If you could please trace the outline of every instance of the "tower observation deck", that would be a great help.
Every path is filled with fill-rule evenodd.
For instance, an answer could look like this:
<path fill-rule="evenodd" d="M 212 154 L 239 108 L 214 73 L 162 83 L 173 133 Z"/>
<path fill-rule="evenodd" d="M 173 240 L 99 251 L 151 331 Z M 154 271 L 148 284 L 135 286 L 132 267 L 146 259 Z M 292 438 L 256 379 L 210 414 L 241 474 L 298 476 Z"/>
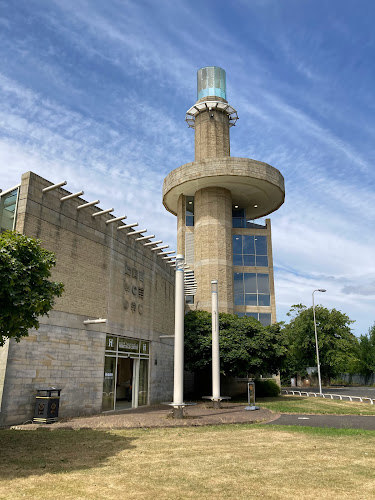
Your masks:
<path fill-rule="evenodd" d="M 277 169 L 266 163 L 246 158 L 230 157 L 230 128 L 237 124 L 238 113 L 227 101 L 225 70 L 217 67 L 205 67 L 197 71 L 197 101 L 186 113 L 186 122 L 195 132 L 195 160 L 179 167 L 168 174 L 163 183 L 163 203 L 166 209 L 177 216 L 178 231 L 177 238 L 178 253 L 185 255 L 186 262 L 190 267 L 190 279 L 194 281 L 194 286 L 187 287 L 187 307 L 211 311 L 211 300 L 210 281 L 216 279 L 219 283 L 219 311 L 254 316 L 265 324 L 276 321 L 270 220 L 263 221 L 259 219 L 275 211 L 283 204 L 285 193 L 283 176 Z"/>

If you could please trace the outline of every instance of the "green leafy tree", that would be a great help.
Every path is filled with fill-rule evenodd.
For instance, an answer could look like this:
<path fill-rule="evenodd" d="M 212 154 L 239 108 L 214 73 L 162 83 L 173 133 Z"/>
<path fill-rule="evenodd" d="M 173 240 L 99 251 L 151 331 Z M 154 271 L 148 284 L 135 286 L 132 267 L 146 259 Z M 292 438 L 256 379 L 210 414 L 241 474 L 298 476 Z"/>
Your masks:
<path fill-rule="evenodd" d="M 41 241 L 23 235 L 15 232 L 8 231 L 0 234 L 0 345 L 4 344 L 8 337 L 19 341 L 21 337 L 28 335 L 28 330 L 32 328 L 39 329 L 39 316 L 47 315 L 53 306 L 55 297 L 61 296 L 63 291 L 63 283 L 50 281 L 51 269 L 56 263 L 54 253 L 41 248 Z"/>
<path fill-rule="evenodd" d="M 233 376 L 244 376 L 248 374 L 267 373 L 275 373 L 279 370 L 286 353 L 285 341 L 278 324 L 266 327 L 262 326 L 260 322 L 250 317 L 239 318 L 235 315 L 219 313 L 219 322 L 220 367 L 222 374 Z M 185 366 L 188 371 L 200 371 L 211 369 L 212 357 L 212 334 L 211 313 L 204 311 L 191 311 L 185 315 Z"/>
<path fill-rule="evenodd" d="M 366 335 L 361 335 L 359 339 L 358 356 L 357 371 L 367 379 L 375 372 L 375 323 L 369 330 Z"/>
<path fill-rule="evenodd" d="M 358 350 L 358 340 L 351 331 L 350 326 L 353 322 L 347 315 L 335 309 L 330 310 L 319 305 L 315 307 L 319 352 L 322 377 L 329 379 L 349 370 L 357 362 Z M 293 376 L 297 373 L 304 375 L 307 367 L 317 366 L 313 313 L 312 307 L 308 308 L 301 304 L 293 305 L 288 315 L 292 318 L 289 324 L 284 325 L 283 331 L 288 345 L 288 354 L 284 363 L 283 374 L 288 377 Z"/>

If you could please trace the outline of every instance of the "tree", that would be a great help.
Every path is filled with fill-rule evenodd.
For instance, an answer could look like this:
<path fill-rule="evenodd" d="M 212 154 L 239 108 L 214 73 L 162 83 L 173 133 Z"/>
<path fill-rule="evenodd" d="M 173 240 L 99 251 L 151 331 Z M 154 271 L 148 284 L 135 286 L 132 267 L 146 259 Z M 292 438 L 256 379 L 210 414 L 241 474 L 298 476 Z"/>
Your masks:
<path fill-rule="evenodd" d="M 260 322 L 250 317 L 239 318 L 235 315 L 224 313 L 219 313 L 219 322 L 220 367 L 222 374 L 233 376 L 247 376 L 247 374 L 268 373 L 275 373 L 279 370 L 286 353 L 285 343 L 278 324 L 266 327 L 262 326 Z M 204 311 L 191 311 L 185 315 L 185 366 L 188 371 L 201 371 L 211 368 L 212 358 L 212 336 L 211 313 Z"/>
<path fill-rule="evenodd" d="M 61 296 L 63 291 L 63 283 L 50 281 L 51 269 L 56 263 L 54 253 L 41 248 L 41 241 L 23 235 L 15 232 L 7 231 L 0 235 L 0 346 L 4 344 L 8 337 L 19 341 L 21 337 L 28 335 L 28 330 L 32 328 L 39 329 L 39 317 L 47 314 L 53 306 L 55 297 Z"/>
<path fill-rule="evenodd" d="M 347 371 L 357 360 L 358 340 L 350 330 L 350 326 L 353 322 L 347 315 L 335 309 L 330 310 L 321 306 L 315 307 L 321 373 L 324 378 L 330 378 Z M 305 373 L 307 367 L 317 366 L 313 313 L 312 307 L 308 308 L 301 304 L 293 305 L 288 315 L 292 318 L 289 324 L 284 325 L 283 331 L 288 345 L 288 354 L 284 366 L 283 372 L 287 377 Z"/>
<path fill-rule="evenodd" d="M 363 375 L 367 381 L 371 375 L 375 372 L 375 323 L 369 330 L 366 335 L 361 335 L 359 339 L 357 371 L 362 375 Z"/>

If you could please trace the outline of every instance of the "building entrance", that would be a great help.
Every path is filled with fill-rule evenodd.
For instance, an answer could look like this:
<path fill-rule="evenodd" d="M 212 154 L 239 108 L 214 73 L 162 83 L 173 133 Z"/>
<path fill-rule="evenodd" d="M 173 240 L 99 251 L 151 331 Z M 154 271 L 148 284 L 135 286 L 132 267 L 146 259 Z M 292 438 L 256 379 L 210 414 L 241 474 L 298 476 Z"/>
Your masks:
<path fill-rule="evenodd" d="M 102 407 L 103 411 L 119 410 L 137 407 L 148 404 L 148 391 L 149 379 L 148 375 L 149 371 L 148 365 L 149 361 L 149 342 L 107 335 L 104 369 L 103 392 Z"/>
<path fill-rule="evenodd" d="M 129 408 L 133 407 L 133 389 L 134 369 L 136 365 L 135 360 L 131 358 L 118 358 L 117 369 L 116 394 L 116 408 L 117 410 Z"/>

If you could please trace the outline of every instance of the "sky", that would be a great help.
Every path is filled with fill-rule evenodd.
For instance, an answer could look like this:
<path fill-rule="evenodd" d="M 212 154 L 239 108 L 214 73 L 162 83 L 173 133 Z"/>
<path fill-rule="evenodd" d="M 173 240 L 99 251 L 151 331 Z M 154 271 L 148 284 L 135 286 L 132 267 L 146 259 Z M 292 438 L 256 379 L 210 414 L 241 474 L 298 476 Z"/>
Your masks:
<path fill-rule="evenodd" d="M 283 322 L 292 304 L 311 305 L 313 289 L 326 288 L 326 294 L 315 293 L 316 303 L 343 311 L 355 322 L 352 326 L 355 335 L 365 334 L 375 321 L 375 227 L 375 96 L 374 92 L 375 70 L 375 3 L 371 0 L 157 0 L 0 0 L 0 186 L 3 190 L 19 183 L 22 173 L 31 170 L 54 183 L 66 180 L 69 192 L 84 190 L 86 200 L 101 199 L 100 208 L 114 207 L 116 216 L 127 214 L 129 223 L 134 221 L 176 250 L 176 218 L 162 206 L 162 182 L 168 172 L 194 159 L 194 131 L 185 125 L 185 112 L 196 102 L 196 72 L 200 67 L 216 65 L 227 70 L 227 101 L 238 111 L 239 121 L 231 130 L 231 156 L 246 157 L 265 162 L 279 169 L 285 178 L 286 196 L 284 205 L 270 216 L 272 223 L 277 319 Z"/>

